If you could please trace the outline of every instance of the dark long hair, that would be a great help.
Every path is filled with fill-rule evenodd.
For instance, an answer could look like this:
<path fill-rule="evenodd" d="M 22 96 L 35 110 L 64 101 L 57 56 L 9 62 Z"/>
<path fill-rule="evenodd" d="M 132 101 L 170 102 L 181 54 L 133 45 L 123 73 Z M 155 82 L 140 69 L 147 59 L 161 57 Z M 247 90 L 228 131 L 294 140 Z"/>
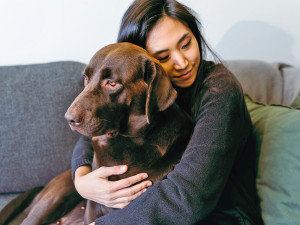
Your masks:
<path fill-rule="evenodd" d="M 197 19 L 196 14 L 193 10 L 186 6 L 180 3 L 175 0 L 135 0 L 130 6 L 125 13 L 122 20 L 117 40 L 119 42 L 130 42 L 144 48 L 146 47 L 146 40 L 148 35 L 151 30 L 163 16 L 168 16 L 181 22 L 187 26 L 192 32 L 198 42 L 201 59 L 206 56 L 207 49 L 216 58 L 218 58 L 214 52 L 210 48 L 207 44 L 200 31 L 202 26 L 199 20 Z"/>
<path fill-rule="evenodd" d="M 182 108 L 192 116 L 195 117 L 197 113 L 199 93 L 202 87 L 202 82 L 199 81 L 203 78 L 203 74 L 207 72 L 207 68 L 205 68 L 203 59 L 207 57 L 207 49 L 215 61 L 222 62 L 219 58 L 209 47 L 203 37 L 200 31 L 201 31 L 202 26 L 199 20 L 198 20 L 194 11 L 188 7 L 174 0 L 135 0 L 126 11 L 123 17 L 117 40 L 119 42 L 130 42 L 144 48 L 146 47 L 146 40 L 149 33 L 159 20 L 165 16 L 168 16 L 179 21 L 188 27 L 192 32 L 198 43 L 201 60 L 198 70 L 198 74 L 194 83 L 190 88 L 181 88 L 174 86 L 178 93 L 177 102 Z"/>

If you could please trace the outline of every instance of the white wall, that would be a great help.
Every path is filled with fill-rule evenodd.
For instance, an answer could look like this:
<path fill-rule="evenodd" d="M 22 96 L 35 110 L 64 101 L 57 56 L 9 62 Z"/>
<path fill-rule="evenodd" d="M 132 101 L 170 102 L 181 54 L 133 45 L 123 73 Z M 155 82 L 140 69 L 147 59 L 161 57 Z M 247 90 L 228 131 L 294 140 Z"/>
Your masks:
<path fill-rule="evenodd" d="M 206 37 L 217 52 L 225 59 L 236 59 L 240 58 L 247 59 L 259 59 L 267 61 L 280 61 L 299 66 L 300 64 L 300 0 L 199 0 L 201 1 L 193 0 L 190 4 L 199 14 L 205 28 Z"/>
<path fill-rule="evenodd" d="M 0 0 L 0 65 L 9 65 L 48 62 L 62 60 L 74 60 L 87 63 L 93 54 L 100 48 L 110 43 L 115 42 L 121 18 L 124 12 L 133 0 Z M 204 34 L 208 42 L 219 54 L 224 59 L 259 59 L 272 62 L 277 61 L 285 62 L 294 65 L 300 66 L 300 0 L 181 0 L 197 12 L 204 27 Z"/>

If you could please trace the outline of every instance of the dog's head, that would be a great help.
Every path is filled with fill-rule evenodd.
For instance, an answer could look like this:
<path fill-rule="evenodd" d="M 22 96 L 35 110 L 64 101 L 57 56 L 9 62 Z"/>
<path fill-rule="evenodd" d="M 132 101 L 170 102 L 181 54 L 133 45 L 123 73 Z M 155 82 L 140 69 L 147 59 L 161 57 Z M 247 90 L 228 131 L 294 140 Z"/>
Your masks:
<path fill-rule="evenodd" d="M 66 113 L 65 116 L 72 129 L 86 136 L 97 136 L 105 134 L 112 135 L 119 132 L 126 134 L 134 135 L 148 123 L 149 124 L 156 113 L 164 110 L 174 103 L 177 95 L 169 79 L 160 65 L 157 60 L 152 57 L 142 48 L 129 43 L 118 43 L 106 46 L 97 52 L 92 58 L 83 73 L 85 85 L 84 89 L 73 102 Z"/>

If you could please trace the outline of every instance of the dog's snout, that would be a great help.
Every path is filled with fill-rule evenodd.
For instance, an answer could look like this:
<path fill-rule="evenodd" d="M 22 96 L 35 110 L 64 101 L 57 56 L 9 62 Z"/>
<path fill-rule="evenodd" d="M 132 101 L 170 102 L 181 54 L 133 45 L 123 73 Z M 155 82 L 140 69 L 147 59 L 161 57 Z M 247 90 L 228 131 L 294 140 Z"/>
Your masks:
<path fill-rule="evenodd" d="M 81 115 L 77 113 L 67 111 L 65 115 L 65 118 L 71 126 L 77 127 L 81 125 L 83 119 Z"/>

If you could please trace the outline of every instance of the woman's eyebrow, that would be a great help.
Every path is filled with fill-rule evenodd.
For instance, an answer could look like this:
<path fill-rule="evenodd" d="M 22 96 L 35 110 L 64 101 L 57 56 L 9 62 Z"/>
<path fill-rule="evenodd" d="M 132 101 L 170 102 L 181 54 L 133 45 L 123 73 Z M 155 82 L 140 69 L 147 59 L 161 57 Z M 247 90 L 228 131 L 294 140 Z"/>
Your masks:
<path fill-rule="evenodd" d="M 189 34 L 190 33 L 185 33 L 185 35 L 184 33 L 180 39 L 179 38 L 178 44 L 180 44 Z"/>
<path fill-rule="evenodd" d="M 184 33 L 180 39 L 179 38 L 178 44 L 180 44 L 189 34 L 190 33 L 185 33 L 185 35 Z M 164 52 L 168 51 L 168 49 L 165 49 L 161 50 L 154 52 L 154 54 L 160 54 Z"/>

